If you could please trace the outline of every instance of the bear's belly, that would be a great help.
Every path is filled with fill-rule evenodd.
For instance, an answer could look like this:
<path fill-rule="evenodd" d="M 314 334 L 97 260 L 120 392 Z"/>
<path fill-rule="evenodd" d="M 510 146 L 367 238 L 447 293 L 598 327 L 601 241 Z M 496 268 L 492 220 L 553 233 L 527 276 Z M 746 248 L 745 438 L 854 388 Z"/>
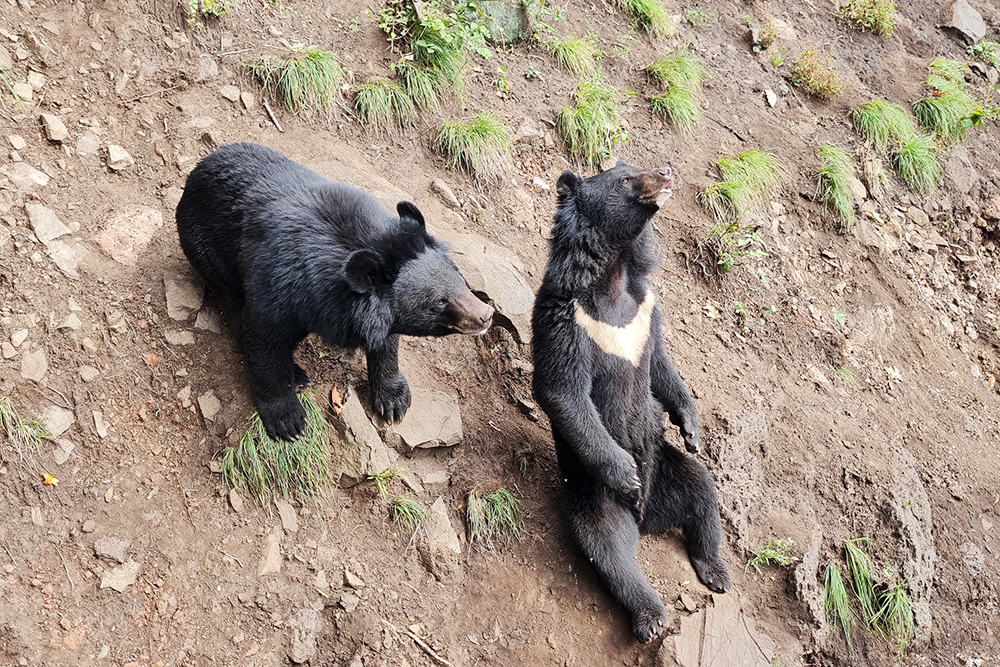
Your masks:
<path fill-rule="evenodd" d="M 643 352 L 638 368 L 620 357 L 598 353 L 594 354 L 591 398 L 606 429 L 619 445 L 635 455 L 640 455 L 659 439 L 662 430 L 663 410 L 651 395 L 649 369 L 649 348 Z"/>

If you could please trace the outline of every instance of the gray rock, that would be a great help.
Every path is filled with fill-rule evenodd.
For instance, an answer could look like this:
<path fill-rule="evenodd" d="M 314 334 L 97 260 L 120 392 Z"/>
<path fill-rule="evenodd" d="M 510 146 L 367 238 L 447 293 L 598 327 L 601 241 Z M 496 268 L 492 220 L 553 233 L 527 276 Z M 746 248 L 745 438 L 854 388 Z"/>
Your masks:
<path fill-rule="evenodd" d="M 23 102 L 33 102 L 34 90 L 30 84 L 25 81 L 19 81 L 11 84 L 11 92 Z"/>
<path fill-rule="evenodd" d="M 987 26 L 981 14 L 966 0 L 959 0 L 950 7 L 945 25 L 959 33 L 968 43 L 974 43 L 983 39 L 987 33 Z"/>
<path fill-rule="evenodd" d="M 197 397 L 198 404 L 204 418 L 208 421 L 214 421 L 216 417 L 222 408 L 221 403 L 214 393 L 214 390 L 210 390 Z"/>
<path fill-rule="evenodd" d="M 21 190 L 31 190 L 37 187 L 45 187 L 49 182 L 49 177 L 44 173 L 32 167 L 24 161 L 0 166 L 0 174 L 7 176 L 16 187 Z"/>
<path fill-rule="evenodd" d="M 944 169 L 947 176 L 962 194 L 968 194 L 979 180 L 979 174 L 972 165 L 967 149 L 963 146 L 954 146 L 947 151 L 947 157 L 944 161 Z"/>
<path fill-rule="evenodd" d="M 357 590 L 363 589 L 367 584 L 357 575 L 352 572 L 349 568 L 345 568 L 344 575 L 344 585 L 352 589 Z"/>
<path fill-rule="evenodd" d="M 67 128 L 63 121 L 53 114 L 42 113 L 40 117 L 45 133 L 49 141 L 55 142 L 61 144 L 67 142 L 70 136 Z"/>
<path fill-rule="evenodd" d="M 915 224 L 921 227 L 926 227 L 929 223 L 929 217 L 923 210 L 914 206 L 909 206 L 905 213 L 905 214 L 908 219 Z"/>
<path fill-rule="evenodd" d="M 79 330 L 83 325 L 82 321 L 76 313 L 70 313 L 56 328 L 60 330 L 67 329 L 74 330 Z"/>
<path fill-rule="evenodd" d="M 283 529 L 288 533 L 293 534 L 297 532 L 298 528 L 298 521 L 297 514 L 293 506 L 285 498 L 275 498 L 275 503 Z"/>
<path fill-rule="evenodd" d="M 29 335 L 29 329 L 23 328 L 18 330 L 11 334 L 10 341 L 13 347 L 17 348 L 21 345 L 28 339 Z"/>
<path fill-rule="evenodd" d="M 456 581 L 460 578 L 462 570 L 461 561 L 461 544 L 458 536 L 451 523 L 443 496 L 439 498 L 432 504 L 424 524 L 426 539 L 420 542 L 418 546 L 422 562 L 429 572 L 442 582 L 447 583 Z"/>
<path fill-rule="evenodd" d="M 123 593 L 128 587 L 136 582 L 140 567 L 138 563 L 133 560 L 128 560 L 123 564 L 115 568 L 105 571 L 102 576 L 100 587 L 102 589 L 109 587 L 121 593 Z"/>
<path fill-rule="evenodd" d="M 866 219 L 860 219 L 853 228 L 853 233 L 861 244 L 873 248 L 884 249 L 884 242 L 880 231 L 873 223 Z"/>
<path fill-rule="evenodd" d="M 229 503 L 233 510 L 238 514 L 242 514 L 245 508 L 245 502 L 242 496 L 234 487 L 229 490 L 228 497 Z"/>
<path fill-rule="evenodd" d="M 33 230 L 37 239 L 47 247 L 55 239 L 71 233 L 71 229 L 61 221 L 53 210 L 43 205 L 30 202 L 26 202 L 24 207 Z"/>
<path fill-rule="evenodd" d="M 438 391 L 419 388 L 411 386 L 412 403 L 403 420 L 398 424 L 388 427 L 387 439 L 390 433 L 397 438 L 399 443 L 411 451 L 417 448 L 427 448 L 457 445 L 463 437 L 460 409 L 457 397 Z"/>
<path fill-rule="evenodd" d="M 512 252 L 481 237 L 437 228 L 430 228 L 432 233 L 450 246 L 452 257 L 472 291 L 490 302 L 496 310 L 493 323 L 507 327 L 519 342 L 525 343 L 530 341 L 531 312 L 534 301 L 534 293 L 523 277 L 525 271 L 523 265 Z"/>
<path fill-rule="evenodd" d="M 78 139 L 76 145 L 76 150 L 79 156 L 90 157 L 97 156 L 99 153 L 101 142 L 99 137 L 92 132 L 88 131 L 82 134 Z"/>
<path fill-rule="evenodd" d="M 97 379 L 100 375 L 100 370 L 92 366 L 86 365 L 81 365 L 78 369 L 82 380 L 89 383 Z"/>
<path fill-rule="evenodd" d="M 112 144 L 107 146 L 107 166 L 114 171 L 122 171 L 132 167 L 135 163 L 131 155 L 122 147 L 117 145 Z"/>
<path fill-rule="evenodd" d="M 115 261 L 125 266 L 134 266 L 141 254 L 163 226 L 163 214 L 158 210 L 150 208 L 133 206 L 122 210 L 116 210 L 100 224 L 100 230 L 93 238 L 105 254 Z"/>
<path fill-rule="evenodd" d="M 183 194 L 183 189 L 175 186 L 172 186 L 165 189 L 162 194 L 163 204 L 166 209 L 170 211 L 175 211 L 180 200 Z"/>
<path fill-rule="evenodd" d="M 342 439 L 341 456 L 338 473 L 340 486 L 347 487 L 355 485 L 368 477 L 387 471 L 398 458 L 398 453 L 383 442 L 361 403 L 354 388 L 349 387 L 345 396 L 340 415 L 333 419 L 333 425 Z"/>
<path fill-rule="evenodd" d="M 700 611 L 689 616 L 682 616 L 680 620 L 680 629 L 676 635 L 666 637 L 662 644 L 657 656 L 657 665 L 687 667 L 700 667 L 700 653 L 706 612 Z"/>
<path fill-rule="evenodd" d="M 211 58 L 199 58 L 195 78 L 195 83 L 204 83 L 209 82 L 217 78 L 219 74 L 219 69 L 217 61 Z"/>
<path fill-rule="evenodd" d="M 167 312 L 172 319 L 179 321 L 186 321 L 191 314 L 198 311 L 202 305 L 204 290 L 204 286 L 199 279 L 190 274 L 178 275 L 164 275 L 164 281 Z"/>
<path fill-rule="evenodd" d="M 126 552 L 130 544 L 129 540 L 109 536 L 97 539 L 94 544 L 94 552 L 97 557 L 107 558 L 118 563 L 124 563 L 126 559 Z"/>
<path fill-rule="evenodd" d="M 50 242 L 47 247 L 47 253 L 55 265 L 68 277 L 72 279 L 78 279 L 79 254 L 80 245 L 74 241 L 65 241 L 57 239 Z"/>
<path fill-rule="evenodd" d="M 75 415 L 74 411 L 55 405 L 49 405 L 40 416 L 39 420 L 55 438 L 62 435 L 72 426 L 75 421 Z"/>
<path fill-rule="evenodd" d="M 461 205 L 454 192 L 446 182 L 438 178 L 434 178 L 431 184 L 431 190 L 437 194 L 446 205 L 456 210 L 460 209 Z"/>
<path fill-rule="evenodd" d="M 340 597 L 338 605 L 347 613 L 352 613 L 356 609 L 360 602 L 360 599 L 355 595 L 351 593 L 343 593 Z"/>
<path fill-rule="evenodd" d="M 982 213 L 983 219 L 996 221 L 1000 220 L 1000 195 L 993 195 L 986 203 L 983 209 Z"/>
<path fill-rule="evenodd" d="M 481 9 L 488 20 L 486 21 L 489 31 L 489 39 L 495 44 L 514 44 L 528 39 L 533 35 L 535 30 L 534 23 L 540 3 L 526 3 L 521 0 L 494 0 L 482 4 Z"/>
<path fill-rule="evenodd" d="M 14 134 L 16 135 L 8 135 L 7 139 L 13 149 L 19 151 L 23 149 L 27 146 L 26 140 L 22 136 Z"/>
<path fill-rule="evenodd" d="M 95 429 L 99 437 L 103 439 L 109 435 L 109 424 L 105 421 L 102 411 L 93 410 L 92 413 Z"/>
<path fill-rule="evenodd" d="M 81 529 L 83 533 L 88 534 L 93 532 L 96 528 L 96 522 L 91 519 L 85 521 L 82 525 Z"/>
<path fill-rule="evenodd" d="M 222 334 L 222 322 L 221 315 L 218 310 L 210 307 L 204 307 L 198 313 L 195 322 L 194 327 L 198 329 L 210 331 L 217 334 Z"/>
<path fill-rule="evenodd" d="M 70 457 L 76 446 L 71 441 L 61 438 L 59 438 L 54 441 L 53 454 L 53 458 L 56 464 L 60 466 L 66 463 Z"/>
<path fill-rule="evenodd" d="M 167 342 L 172 345 L 192 345 L 196 342 L 194 335 L 191 331 L 183 330 L 166 330 L 164 333 L 164 337 Z"/>
<path fill-rule="evenodd" d="M 224 98 L 232 102 L 236 102 L 239 101 L 241 93 L 238 87 L 231 85 L 225 85 L 219 88 L 219 94 Z"/>
<path fill-rule="evenodd" d="M 318 648 L 317 631 L 319 620 L 317 612 L 312 609 L 302 609 L 288 621 L 291 630 L 290 645 L 288 656 L 293 663 L 299 664 L 309 661 L 316 653 Z"/>
<path fill-rule="evenodd" d="M 255 96 L 251 93 L 246 91 L 240 92 L 240 100 L 243 105 L 245 109 L 249 110 L 253 109 L 256 103 Z"/>
<path fill-rule="evenodd" d="M 278 536 L 274 534 L 270 534 L 266 536 L 262 550 L 262 556 L 258 568 L 258 576 L 262 577 L 268 575 L 278 573 L 281 568 L 281 564 L 280 541 Z"/>
<path fill-rule="evenodd" d="M 40 347 L 33 351 L 24 353 L 21 360 L 21 376 L 25 379 L 40 382 L 45 376 L 47 372 L 47 355 L 44 347 Z"/>
<path fill-rule="evenodd" d="M 679 599 L 684 609 L 690 613 L 696 612 L 697 608 L 697 604 L 693 598 L 686 592 L 682 592 L 679 597 Z"/>

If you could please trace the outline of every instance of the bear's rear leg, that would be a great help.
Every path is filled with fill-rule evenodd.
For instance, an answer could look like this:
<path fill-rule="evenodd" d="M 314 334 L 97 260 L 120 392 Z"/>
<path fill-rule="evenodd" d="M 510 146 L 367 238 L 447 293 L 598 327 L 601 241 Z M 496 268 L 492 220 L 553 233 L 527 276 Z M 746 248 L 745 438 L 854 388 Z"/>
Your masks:
<path fill-rule="evenodd" d="M 668 613 L 656 591 L 651 587 L 635 561 L 635 554 L 639 538 L 639 529 L 631 512 L 621 506 L 605 494 L 598 498 L 590 497 L 570 510 L 570 522 L 578 543 L 584 553 L 590 560 L 615 598 L 619 600 L 632 617 L 633 633 L 639 642 L 648 643 L 662 632 L 667 622 Z"/>
<path fill-rule="evenodd" d="M 298 399 L 296 389 L 300 371 L 307 381 L 304 371 L 293 362 L 293 353 L 297 341 L 276 341 L 265 335 L 248 333 L 244 347 L 253 388 L 253 398 L 264 426 L 269 436 L 276 439 L 293 440 L 303 432 L 305 420 L 305 411 Z"/>

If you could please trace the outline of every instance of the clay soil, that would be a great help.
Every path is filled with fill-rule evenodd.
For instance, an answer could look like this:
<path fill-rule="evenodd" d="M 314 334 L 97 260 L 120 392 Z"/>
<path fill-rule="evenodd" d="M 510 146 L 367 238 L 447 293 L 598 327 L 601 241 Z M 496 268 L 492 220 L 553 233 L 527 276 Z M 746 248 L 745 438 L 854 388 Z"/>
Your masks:
<path fill-rule="evenodd" d="M 0 1 L 0 42 L 12 57 L 16 82 L 40 72 L 45 80 L 21 109 L 3 89 L 1 166 L 22 160 L 52 177 L 44 188 L 0 183 L 0 339 L 29 332 L 0 362 L 0 391 L 29 419 L 60 405 L 76 418 L 61 439 L 74 447 L 65 462 L 51 443 L 24 460 L 0 439 L 0 665 L 286 665 L 294 642 L 312 646 L 311 665 L 437 665 L 427 651 L 389 627 L 408 628 L 452 665 L 671 665 L 686 610 L 677 602 L 682 592 L 699 611 L 721 604 L 694 577 L 678 534 L 643 538 L 638 562 L 672 610 L 665 638 L 643 647 L 574 544 L 559 511 L 562 493 L 546 421 L 530 404 L 530 348 L 500 326 L 481 339 L 405 340 L 400 358 L 411 383 L 459 395 L 465 435 L 461 445 L 404 456 L 399 463 L 427 482 L 417 498 L 425 507 L 444 496 L 464 549 L 458 580 L 441 584 L 426 568 L 370 483 L 336 491 L 319 507 L 298 507 L 298 531 L 284 531 L 274 506 L 232 508 L 212 457 L 237 439 L 252 410 L 244 364 L 230 337 L 168 318 L 163 278 L 188 270 L 173 226 L 173 209 L 188 170 L 216 144 L 256 140 L 312 167 L 349 162 L 361 188 L 389 182 L 426 210 L 442 209 L 429 183 L 442 178 L 462 202 L 456 231 L 479 234 L 514 252 L 532 289 L 543 273 L 557 175 L 572 165 L 553 124 L 578 80 L 558 70 L 541 45 L 528 43 L 470 60 L 467 92 L 394 134 L 374 134 L 354 120 L 347 96 L 328 117 L 299 118 L 269 100 L 283 132 L 269 118 L 244 63 L 301 42 L 330 49 L 356 82 L 381 74 L 397 59 L 372 19 L 379 3 L 236 1 L 228 16 L 191 28 L 173 0 Z M 823 621 L 819 582 L 827 562 L 842 563 L 843 540 L 869 536 L 874 559 L 907 582 L 918 603 L 918 635 L 902 662 L 908 665 L 1000 665 L 999 401 L 997 222 L 982 215 L 1000 189 L 1000 130 L 971 132 L 964 146 L 941 151 L 947 176 L 933 196 L 919 197 L 893 181 L 884 200 L 867 203 L 882 224 L 862 216 L 858 232 L 845 234 L 814 200 L 818 147 L 832 143 L 862 149 L 847 110 L 875 97 L 907 105 L 923 96 L 927 64 L 936 56 L 963 57 L 965 45 L 941 27 L 942 2 L 901 2 L 901 24 L 889 40 L 862 34 L 837 21 L 830 2 L 666 3 L 671 12 L 715 11 L 710 26 L 680 25 L 677 37 L 651 42 L 607 1 L 565 3 L 557 34 L 598 34 L 604 78 L 620 90 L 629 136 L 617 156 L 640 166 L 673 165 L 676 196 L 654 220 L 662 264 L 654 275 L 665 314 L 666 346 L 697 400 L 706 446 L 702 457 L 719 484 L 728 563 L 742 620 L 773 641 L 767 661 L 779 665 L 897 664 L 895 647 L 856 631 L 852 655 Z M 716 178 L 714 160 L 750 148 L 773 149 L 790 172 L 782 192 L 758 218 L 765 255 L 721 277 L 700 245 L 713 223 L 695 196 Z M 469 116 L 492 108 L 516 134 L 513 165 L 502 185 L 484 190 L 447 165 L 431 144 L 441 119 Z M 768 11 L 795 30 L 781 42 L 790 57 L 811 43 L 829 49 L 847 85 L 842 98 L 821 103 L 792 88 L 766 55 L 752 52 L 746 33 Z M 651 115 L 645 65 L 685 42 L 709 71 L 701 121 L 685 136 Z M 464 501 L 472 487 L 514 489 L 526 507 L 526 537 L 486 552 L 465 541 Z M 104 256 L 93 239 L 113 214 L 140 207 L 161 211 L 165 223 L 130 266 Z M 364 358 L 309 339 L 298 354 L 320 391 L 364 384 Z M 32 232 L 24 203 L 42 204 L 55 212 L 80 244 L 78 278 L 61 273 Z M 139 576 L 124 592 L 99 587 L 104 572 L 118 564 L 94 555 L 100 538 L 124 539 Z M 77 153 L 76 142 L 86 130 L 129 151 L 136 164 L 118 173 Z M 751 553 L 773 538 L 793 540 L 793 566 L 743 573 Z M 178 396 L 187 387 L 194 398 L 212 390 L 223 406 L 212 422 Z M 281 570 L 261 578 L 257 571 L 269 535 L 280 535 Z M 70 130 L 64 146 L 46 140 L 39 114 L 58 115 Z M 48 370 L 39 381 L 24 378 L 23 359 L 43 348 Z M 971 73 L 970 87 L 999 105 L 983 70 Z M 997 42 L 999 10 L 982 0 L 976 4 Z M 250 109 L 219 94 L 225 84 L 255 95 Z M 190 329 L 194 344 L 171 344 L 165 334 Z M 343 587 L 345 568 L 366 582 L 359 591 Z M 58 487 L 43 484 L 42 472 L 59 477 Z M 81 326 L 59 327 L 73 313 Z M 100 371 L 84 381 L 81 365 Z"/>

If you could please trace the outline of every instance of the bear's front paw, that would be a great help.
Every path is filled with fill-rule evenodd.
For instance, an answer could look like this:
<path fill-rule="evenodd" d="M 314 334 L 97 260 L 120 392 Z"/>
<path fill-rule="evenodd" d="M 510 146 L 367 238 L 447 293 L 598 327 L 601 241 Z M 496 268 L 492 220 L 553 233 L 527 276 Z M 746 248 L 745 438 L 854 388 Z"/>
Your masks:
<path fill-rule="evenodd" d="M 407 382 L 402 374 L 397 374 L 386 382 L 372 385 L 373 404 L 375 411 L 380 418 L 389 423 L 397 423 L 402 420 L 411 404 L 411 393 Z"/>
<path fill-rule="evenodd" d="M 624 450 L 619 449 L 610 460 L 599 466 L 598 477 L 606 487 L 625 496 L 638 498 L 637 494 L 641 487 L 637 464 L 633 456 Z"/>
<path fill-rule="evenodd" d="M 714 592 L 719 593 L 725 593 L 732 585 L 731 578 L 725 565 L 717 556 L 713 559 L 709 560 L 704 560 L 692 558 L 691 563 L 700 581 L 708 588 Z"/>
<path fill-rule="evenodd" d="M 681 430 L 686 450 L 690 453 L 696 455 L 700 453 L 702 449 L 702 445 L 701 441 L 700 432 L 696 424 L 692 430 L 682 428 Z"/>
<path fill-rule="evenodd" d="M 648 643 L 663 632 L 668 620 L 668 613 L 665 607 L 661 603 L 659 605 L 636 613 L 633 617 L 633 631 L 636 638 L 640 643 Z"/>
<path fill-rule="evenodd" d="M 256 400 L 258 411 L 266 431 L 272 439 L 294 440 L 304 431 L 305 411 L 295 394 L 269 401 Z"/>

